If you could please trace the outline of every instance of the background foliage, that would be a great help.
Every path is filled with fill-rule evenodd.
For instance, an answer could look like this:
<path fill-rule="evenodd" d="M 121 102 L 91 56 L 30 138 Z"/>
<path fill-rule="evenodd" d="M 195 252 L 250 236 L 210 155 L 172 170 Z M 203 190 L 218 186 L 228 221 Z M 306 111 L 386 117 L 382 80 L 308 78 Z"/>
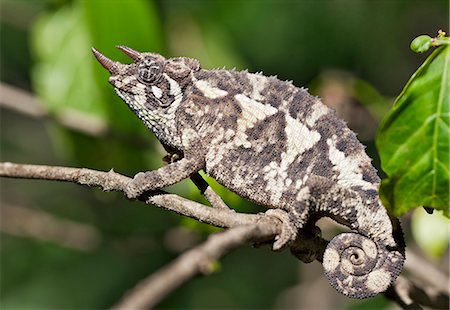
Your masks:
<path fill-rule="evenodd" d="M 92 58 L 90 47 L 94 46 L 106 55 L 122 62 L 130 61 L 113 47 L 122 43 L 138 50 L 159 52 L 167 56 L 188 56 L 198 58 L 206 69 L 225 66 L 259 71 L 293 81 L 298 86 L 306 85 L 345 118 L 367 146 L 369 154 L 381 171 L 373 140 L 378 123 L 390 107 L 391 98 L 399 94 L 409 77 L 424 60 L 426 55 L 418 56 L 409 51 L 409 43 L 417 35 L 423 33 L 433 34 L 448 23 L 448 1 L 173 1 L 128 1 L 2 0 L 1 5 L 1 81 L 36 94 L 50 116 L 44 119 L 33 119 L 2 108 L 1 155 L 3 161 L 87 167 L 106 170 L 112 169 L 129 175 L 161 166 L 163 153 L 155 139 L 117 97 L 107 82 L 108 73 Z M 130 203 L 119 194 L 77 187 L 73 185 L 20 180 L 2 180 L 1 307 L 6 308 L 105 308 L 116 302 L 127 288 L 176 257 L 180 252 L 203 239 L 213 229 L 197 223 L 139 203 Z M 381 297 L 366 301 L 352 301 L 334 292 L 322 275 L 320 264 L 301 265 L 289 253 L 273 254 L 267 249 L 240 249 L 224 259 L 220 273 L 191 281 L 162 303 L 160 308 L 225 308 L 324 307 L 389 307 L 388 303 Z M 411 245 L 420 236 L 437 236 L 433 231 L 439 220 L 424 222 L 421 214 L 416 211 L 412 225 L 415 235 L 410 234 L 409 214 L 404 217 L 404 227 Z M 430 248 L 431 241 L 422 242 L 425 254 L 437 257 L 437 264 L 448 265 L 447 238 Z M 228 203 L 235 208 L 247 212 L 262 210 L 217 187 Z M 75 114 L 90 122 L 80 126 L 96 126 L 93 135 L 62 125 Z M 187 181 L 170 189 L 192 199 L 201 200 L 195 188 Z M 324 223 L 324 233 L 334 235 L 334 229 Z M 444 221 L 442 235 L 448 235 L 448 223 Z M 25 207 L 35 213 L 10 211 Z M 52 228 L 57 239 L 50 239 Z M 68 244 L 60 240 L 76 240 Z M 58 223 L 65 229 L 57 231 Z"/>

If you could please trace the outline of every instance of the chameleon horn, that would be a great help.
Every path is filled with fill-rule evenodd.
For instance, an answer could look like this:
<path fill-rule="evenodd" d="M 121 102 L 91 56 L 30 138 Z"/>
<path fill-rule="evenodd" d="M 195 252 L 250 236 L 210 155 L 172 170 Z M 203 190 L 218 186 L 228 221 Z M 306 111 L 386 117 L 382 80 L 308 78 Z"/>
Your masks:
<path fill-rule="evenodd" d="M 120 50 L 135 61 L 141 58 L 141 53 L 138 53 L 140 52 L 134 50 L 129 47 L 121 45 L 116 46 L 116 48 Z"/>
<path fill-rule="evenodd" d="M 381 248 L 372 240 L 362 235 L 355 233 L 342 233 L 331 240 L 324 253 L 323 260 L 323 265 L 326 276 L 333 287 L 341 293 L 349 297 L 361 299 L 371 297 L 386 290 L 389 286 L 393 284 L 401 271 L 404 260 L 403 254 L 396 250 L 390 250 L 386 248 Z"/>
<path fill-rule="evenodd" d="M 101 63 L 100 64 L 112 74 L 117 74 L 118 72 L 118 67 L 119 63 L 113 61 L 105 56 L 99 52 L 94 48 L 92 48 L 92 51 L 97 60 Z"/>

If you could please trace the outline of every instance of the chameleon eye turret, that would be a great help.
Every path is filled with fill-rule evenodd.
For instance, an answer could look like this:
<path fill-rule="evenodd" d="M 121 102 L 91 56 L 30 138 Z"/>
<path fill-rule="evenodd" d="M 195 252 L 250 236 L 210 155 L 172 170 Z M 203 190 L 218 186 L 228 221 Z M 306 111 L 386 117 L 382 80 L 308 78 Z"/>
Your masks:
<path fill-rule="evenodd" d="M 138 69 L 138 79 L 144 83 L 149 84 L 153 84 L 157 82 L 160 78 L 162 73 L 163 68 L 162 64 L 150 59 L 145 59 L 140 62 Z"/>
<path fill-rule="evenodd" d="M 309 221 L 325 215 L 348 227 L 352 232 L 338 235 L 328 244 L 323 257 L 324 272 L 330 283 L 340 293 L 353 298 L 371 297 L 386 290 L 395 281 L 402 269 L 404 260 L 403 236 L 395 230 L 391 219 L 382 205 L 378 193 L 380 181 L 363 145 L 357 140 L 356 136 L 333 111 L 304 89 L 273 77 L 232 70 L 204 70 L 197 60 L 184 57 L 166 59 L 157 53 L 141 53 L 125 46 L 117 47 L 134 61 L 127 65 L 112 61 L 94 49 L 94 54 L 102 66 L 112 74 L 109 80 L 117 93 L 162 143 L 181 158 L 157 170 L 137 174 L 124 191 L 131 200 L 148 192 L 174 184 L 201 170 L 242 197 L 272 209 L 267 212 L 283 221 L 283 230 L 273 244 L 274 251 L 289 247 Z"/>

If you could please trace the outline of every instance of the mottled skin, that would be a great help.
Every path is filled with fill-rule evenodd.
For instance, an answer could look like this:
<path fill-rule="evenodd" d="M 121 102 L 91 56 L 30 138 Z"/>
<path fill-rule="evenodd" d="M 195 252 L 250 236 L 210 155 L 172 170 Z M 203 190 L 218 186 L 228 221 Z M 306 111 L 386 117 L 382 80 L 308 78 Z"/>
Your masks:
<path fill-rule="evenodd" d="M 274 244 L 275 250 L 291 244 L 308 220 L 328 216 L 350 228 L 354 232 L 337 235 L 329 244 L 323 258 L 325 273 L 330 282 L 339 292 L 354 298 L 365 298 L 386 290 L 395 280 L 402 268 L 404 259 L 403 245 L 394 238 L 393 225 L 378 197 L 379 179 L 363 147 L 351 130 L 328 108 L 304 89 L 298 88 L 291 83 L 258 74 L 225 70 L 203 70 L 197 60 L 186 58 L 166 59 L 158 54 L 138 52 L 120 45 L 121 50 L 134 59 L 134 63 L 126 65 L 111 61 L 94 49 L 94 55 L 111 74 L 110 81 L 117 93 L 156 136 L 165 147 L 179 154 L 181 159 L 157 170 L 137 174 L 126 190 L 128 198 L 135 198 L 146 192 L 174 184 L 202 169 L 221 184 L 245 198 L 276 210 L 272 214 L 284 220 L 284 231 Z"/>

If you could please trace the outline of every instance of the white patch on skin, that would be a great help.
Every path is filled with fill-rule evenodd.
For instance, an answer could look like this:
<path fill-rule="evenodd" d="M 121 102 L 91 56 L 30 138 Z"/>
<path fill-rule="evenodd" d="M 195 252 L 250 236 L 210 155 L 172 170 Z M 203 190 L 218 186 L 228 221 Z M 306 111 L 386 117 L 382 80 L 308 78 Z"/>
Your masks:
<path fill-rule="evenodd" d="M 235 98 L 238 102 L 242 110 L 242 119 L 244 119 L 247 124 L 246 128 L 250 128 L 258 121 L 260 121 L 278 112 L 276 108 L 268 104 L 263 104 L 246 96 L 241 94 L 236 94 Z"/>
<path fill-rule="evenodd" d="M 334 271 L 338 266 L 340 262 L 340 260 L 339 253 L 335 250 L 330 248 L 325 251 L 323 258 L 323 266 L 325 270 L 325 271 L 330 272 Z"/>
<path fill-rule="evenodd" d="M 134 98 L 136 102 L 137 102 L 141 109 L 145 109 L 145 107 L 146 99 L 147 99 L 145 95 L 140 94 L 136 94 L 135 96 L 134 94 Z"/>
<path fill-rule="evenodd" d="M 206 171 L 207 173 L 222 161 L 225 154 L 234 147 L 234 143 L 230 142 L 224 143 L 220 143 L 224 140 L 225 136 L 224 128 L 221 127 L 215 134 L 215 138 L 211 140 L 210 147 L 206 156 Z"/>
<path fill-rule="evenodd" d="M 305 187 L 301 188 L 296 197 L 296 200 L 299 201 L 305 201 L 309 199 L 310 197 L 310 192 L 309 187 Z"/>
<path fill-rule="evenodd" d="M 285 186 L 288 187 L 292 184 L 292 180 L 289 178 L 288 177 L 285 181 Z"/>
<path fill-rule="evenodd" d="M 312 113 L 306 118 L 306 122 L 309 127 L 312 128 L 315 124 L 318 119 L 329 112 L 329 108 L 327 107 L 322 103 L 318 100 L 316 100 L 316 102 L 312 107 Z"/>
<path fill-rule="evenodd" d="M 235 132 L 235 131 L 231 129 L 227 129 L 227 131 L 225 133 L 225 138 L 226 140 L 230 140 L 233 136 L 234 138 Z"/>
<path fill-rule="evenodd" d="M 377 257 L 377 248 L 373 241 L 365 239 L 362 243 L 362 248 L 364 252 L 369 258 L 374 259 Z"/>
<path fill-rule="evenodd" d="M 302 179 L 298 179 L 295 183 L 295 189 L 299 189 L 301 188 L 303 184 L 303 180 Z"/>
<path fill-rule="evenodd" d="M 165 73 L 163 75 L 165 79 L 169 82 L 170 89 L 169 94 L 175 97 L 175 99 L 173 103 L 172 103 L 167 111 L 174 112 L 181 102 L 183 98 L 182 90 L 181 90 L 180 86 L 176 81 L 172 79 Z"/>
<path fill-rule="evenodd" d="M 268 82 L 268 80 L 266 76 L 255 74 L 248 74 L 247 77 L 249 81 L 252 86 L 252 92 L 249 96 L 253 99 L 262 101 L 267 98 L 261 95 L 261 91 L 265 88 Z"/>
<path fill-rule="evenodd" d="M 287 139 L 287 159 L 290 163 L 294 160 L 296 156 L 301 154 L 310 149 L 320 140 L 321 136 L 318 132 L 309 129 L 299 121 L 286 114 L 286 128 L 285 128 Z"/>
<path fill-rule="evenodd" d="M 162 91 L 159 87 L 155 86 L 152 86 L 151 88 L 152 92 L 157 99 L 158 97 L 158 99 L 162 97 Z"/>
<path fill-rule="evenodd" d="M 228 93 L 228 92 L 219 88 L 211 86 L 206 80 L 196 80 L 193 84 L 202 92 L 204 96 L 211 99 L 215 99 L 224 97 L 229 94 Z"/>
<path fill-rule="evenodd" d="M 334 166 L 333 169 L 339 173 L 337 183 L 345 187 L 349 187 L 358 186 L 365 190 L 377 189 L 376 185 L 364 180 L 359 164 L 361 161 L 353 156 L 345 156 L 344 152 L 341 151 L 336 148 L 334 139 L 327 139 L 327 143 L 329 147 L 329 158 L 331 162 Z"/>
<path fill-rule="evenodd" d="M 272 106 L 267 104 L 263 104 L 244 95 L 240 94 L 234 96 L 241 108 L 242 112 L 241 117 L 238 118 L 237 123 L 237 130 L 235 140 L 235 146 L 242 146 L 246 148 L 251 148 L 251 143 L 247 139 L 248 137 L 245 133 L 248 128 L 253 128 L 256 122 L 264 120 L 265 118 L 278 112 L 278 110 Z"/>
<path fill-rule="evenodd" d="M 287 176 L 286 168 L 283 161 L 279 164 L 273 161 L 263 168 L 264 175 L 263 179 L 267 182 L 265 190 L 271 194 L 270 199 L 270 203 L 274 206 L 278 205 L 278 204 L 285 189 L 284 184 L 285 180 Z"/>
<path fill-rule="evenodd" d="M 183 130 L 182 135 L 182 140 L 184 145 L 192 145 L 196 140 L 198 136 L 196 131 L 192 129 L 188 128 L 188 129 Z"/>
<path fill-rule="evenodd" d="M 272 204 L 277 205 L 280 201 L 282 195 L 286 187 L 285 184 L 289 167 L 294 161 L 296 157 L 314 146 L 320 139 L 320 133 L 310 130 L 304 125 L 295 119 L 288 115 L 286 115 L 286 127 L 285 129 L 287 138 L 286 151 L 281 154 L 281 163 L 272 162 L 262 170 L 265 172 L 264 179 L 268 182 L 265 190 L 271 194 L 270 200 Z M 297 196 L 297 200 L 304 197 L 307 197 L 307 191 L 310 189 L 303 189 L 303 192 L 299 192 Z M 296 186 L 301 187 L 301 183 L 297 183 Z"/>
<path fill-rule="evenodd" d="M 146 97 L 146 91 L 145 93 L 146 86 L 140 83 L 137 83 L 131 90 L 131 91 L 133 94 Z"/>
<path fill-rule="evenodd" d="M 126 76 L 122 81 L 122 82 L 124 85 L 129 84 L 137 79 L 133 76 Z"/>
<path fill-rule="evenodd" d="M 389 286 L 391 282 L 391 277 L 390 273 L 383 269 L 379 269 L 381 270 L 375 270 L 369 273 L 369 274 L 366 281 L 366 285 L 369 290 L 376 292 L 382 292 L 386 290 Z"/>

